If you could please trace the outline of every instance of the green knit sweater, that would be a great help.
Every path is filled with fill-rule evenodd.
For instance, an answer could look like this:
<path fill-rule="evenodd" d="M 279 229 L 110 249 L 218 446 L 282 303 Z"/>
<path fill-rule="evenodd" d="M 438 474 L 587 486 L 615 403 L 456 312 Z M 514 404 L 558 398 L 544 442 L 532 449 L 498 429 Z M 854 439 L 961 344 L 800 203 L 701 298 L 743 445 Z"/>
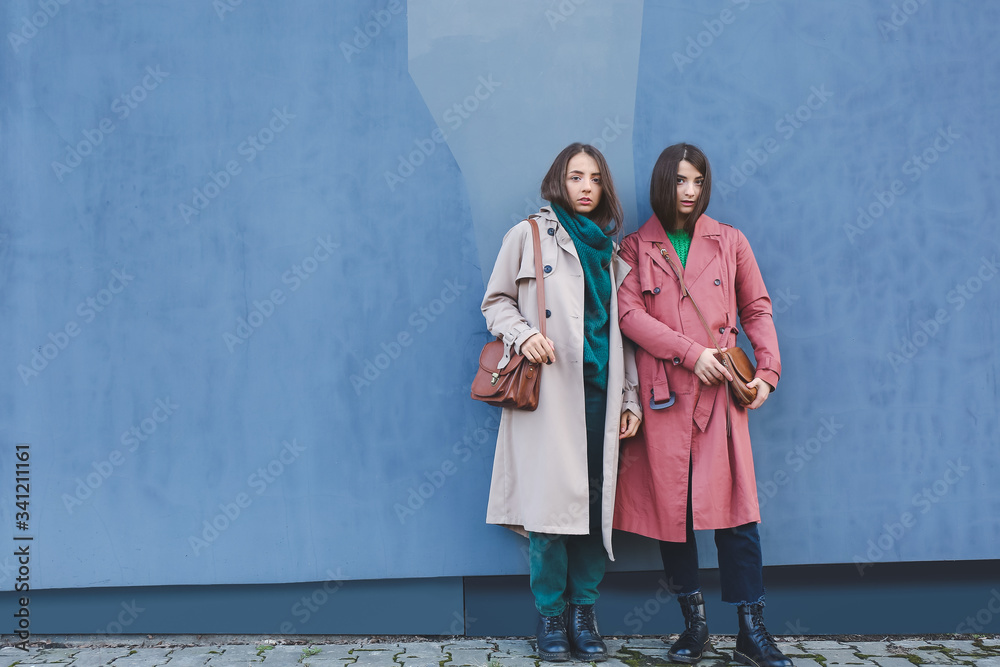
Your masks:
<path fill-rule="evenodd" d="M 668 237 L 679 257 L 682 267 L 686 267 L 686 262 L 692 239 L 691 235 L 682 228 L 676 231 L 668 232 Z"/>

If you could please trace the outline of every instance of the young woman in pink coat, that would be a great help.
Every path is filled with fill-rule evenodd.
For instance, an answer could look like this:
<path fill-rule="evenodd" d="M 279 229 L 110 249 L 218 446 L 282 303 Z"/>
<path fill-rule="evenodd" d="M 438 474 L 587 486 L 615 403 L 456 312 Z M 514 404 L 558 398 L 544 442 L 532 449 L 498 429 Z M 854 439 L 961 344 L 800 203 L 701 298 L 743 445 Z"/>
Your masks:
<path fill-rule="evenodd" d="M 757 390 L 749 411 L 763 406 L 779 380 L 781 367 L 770 299 L 747 238 L 738 230 L 706 216 L 711 190 L 711 171 L 705 154 L 695 146 L 679 143 L 662 151 L 651 177 L 651 203 L 655 215 L 623 242 L 621 256 L 632 268 L 618 291 L 620 324 L 623 334 L 636 343 L 641 401 L 646 409 L 641 435 L 622 444 L 614 527 L 658 539 L 665 575 L 677 592 L 686 627 L 667 655 L 675 662 L 696 663 L 710 640 L 700 586 L 694 530 L 715 529 L 723 600 L 738 606 L 739 631 L 733 660 L 757 667 L 791 667 L 791 661 L 781 653 L 763 623 L 764 594 L 761 551 L 757 523 L 760 519 L 748 425 L 748 411 L 729 396 L 732 375 L 715 357 L 715 346 L 695 308 L 696 303 L 721 348 L 736 346 L 738 320 L 753 346 L 757 375 L 747 386 Z M 683 294 L 681 276 L 689 293 Z"/>

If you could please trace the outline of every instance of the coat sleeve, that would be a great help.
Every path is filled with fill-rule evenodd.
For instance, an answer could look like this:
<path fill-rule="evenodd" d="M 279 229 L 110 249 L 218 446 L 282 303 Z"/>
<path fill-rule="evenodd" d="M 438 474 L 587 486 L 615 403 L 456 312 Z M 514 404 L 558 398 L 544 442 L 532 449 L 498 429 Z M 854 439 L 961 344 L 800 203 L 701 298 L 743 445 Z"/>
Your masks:
<path fill-rule="evenodd" d="M 693 372 L 696 361 L 705 348 L 689 337 L 685 336 L 649 314 L 646 308 L 639 279 L 640 269 L 638 265 L 638 242 L 635 236 L 625 238 L 622 247 L 621 256 L 633 269 L 626 277 L 618 291 L 619 305 L 619 319 L 622 333 L 647 352 L 658 359 L 679 359 L 681 365 Z"/>
<path fill-rule="evenodd" d="M 626 411 L 630 411 L 638 417 L 642 418 L 642 408 L 639 399 L 639 386 L 638 373 L 635 358 L 635 348 L 633 343 L 627 338 L 623 337 L 624 361 L 624 366 L 625 376 L 623 388 L 623 393 L 622 414 Z"/>
<path fill-rule="evenodd" d="M 532 335 L 540 333 L 538 329 L 531 326 L 520 312 L 517 299 L 518 291 L 517 278 L 522 262 L 525 258 L 524 245 L 528 227 L 527 223 L 521 223 L 510 229 L 504 238 L 492 273 L 486 288 L 481 308 L 490 332 L 504 340 L 505 344 L 514 346 L 514 351 L 520 354 L 520 345 Z M 532 257 L 528 256 L 527 261 L 533 261 Z"/>
<path fill-rule="evenodd" d="M 772 315 L 772 304 L 751 247 L 744 234 L 737 230 L 736 251 L 737 265 L 735 283 L 735 290 L 740 322 L 753 348 L 757 366 L 755 377 L 761 378 L 774 388 L 779 380 L 781 368 L 777 337 Z"/>

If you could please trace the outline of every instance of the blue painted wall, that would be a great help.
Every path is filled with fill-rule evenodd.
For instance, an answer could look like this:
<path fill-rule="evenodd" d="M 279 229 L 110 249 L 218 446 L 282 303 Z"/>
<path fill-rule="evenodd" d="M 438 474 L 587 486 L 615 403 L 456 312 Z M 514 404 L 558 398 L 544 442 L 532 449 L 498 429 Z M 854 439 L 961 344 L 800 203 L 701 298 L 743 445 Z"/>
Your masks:
<path fill-rule="evenodd" d="M 862 578 L 881 562 L 995 558 L 1000 548 L 997 429 L 997 171 L 1000 8 L 980 3 L 667 2 L 591 3 L 572 0 L 513 3 L 509 22 L 464 2 L 255 3 L 78 1 L 51 5 L 19 0 L 3 4 L 0 55 L 0 304 L 5 380 L 0 381 L 2 520 L 8 534 L 33 535 L 33 588 L 244 584 L 525 573 L 519 537 L 483 523 L 497 414 L 466 399 L 472 367 L 486 334 L 478 306 L 500 237 L 537 197 L 538 182 L 559 147 L 603 136 L 633 228 L 648 215 L 648 175 L 661 148 L 682 139 L 701 144 L 712 160 L 716 185 L 709 213 L 746 231 L 772 293 L 785 370 L 779 391 L 752 422 L 768 564 L 854 563 Z M 30 443 L 31 499 L 27 530 L 16 528 L 13 444 Z M 656 569 L 653 545 L 623 535 L 617 570 Z M 12 556 L 0 557 L 0 589 L 14 589 Z"/>
<path fill-rule="evenodd" d="M 672 3 L 646 3 L 634 140 L 637 181 L 646 183 L 660 148 L 683 138 L 701 145 L 713 161 L 714 192 L 709 214 L 744 230 L 752 244 L 774 301 L 784 372 L 774 400 L 751 420 L 766 559 L 773 564 L 855 562 L 862 576 L 872 564 L 894 561 L 996 558 L 1000 544 L 1000 496 L 993 481 L 998 471 L 997 369 L 999 281 L 996 180 L 1000 135 L 997 131 L 999 38 L 984 26 L 1000 18 L 998 6 L 967 3 L 806 3 L 729 1 L 685 7 Z M 641 216 L 649 215 L 648 199 L 639 194 Z"/>

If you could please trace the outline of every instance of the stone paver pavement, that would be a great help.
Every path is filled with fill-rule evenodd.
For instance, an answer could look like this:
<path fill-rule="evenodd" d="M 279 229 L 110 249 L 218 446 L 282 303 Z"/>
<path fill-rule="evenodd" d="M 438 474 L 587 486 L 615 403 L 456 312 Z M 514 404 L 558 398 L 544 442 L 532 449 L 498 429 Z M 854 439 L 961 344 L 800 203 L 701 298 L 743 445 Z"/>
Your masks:
<path fill-rule="evenodd" d="M 28 652 L 9 645 L 0 646 L 0 667 L 39 667 L 46 665 L 69 667 L 306 667 L 540 667 L 532 638 L 436 638 L 426 641 L 410 637 L 394 641 L 392 637 L 335 637 L 165 636 L 141 638 L 129 636 L 71 637 L 36 637 Z M 935 640 L 918 637 L 888 638 L 878 642 L 866 637 L 855 641 L 815 637 L 778 637 L 779 645 L 798 667 L 913 667 L 964 666 L 973 667 L 1000 667 L 1000 639 L 994 635 L 970 638 Z M 608 637 L 610 657 L 603 667 L 652 667 L 669 664 L 666 643 L 658 637 Z M 712 636 L 712 645 L 698 667 L 732 667 L 733 636 Z"/>

